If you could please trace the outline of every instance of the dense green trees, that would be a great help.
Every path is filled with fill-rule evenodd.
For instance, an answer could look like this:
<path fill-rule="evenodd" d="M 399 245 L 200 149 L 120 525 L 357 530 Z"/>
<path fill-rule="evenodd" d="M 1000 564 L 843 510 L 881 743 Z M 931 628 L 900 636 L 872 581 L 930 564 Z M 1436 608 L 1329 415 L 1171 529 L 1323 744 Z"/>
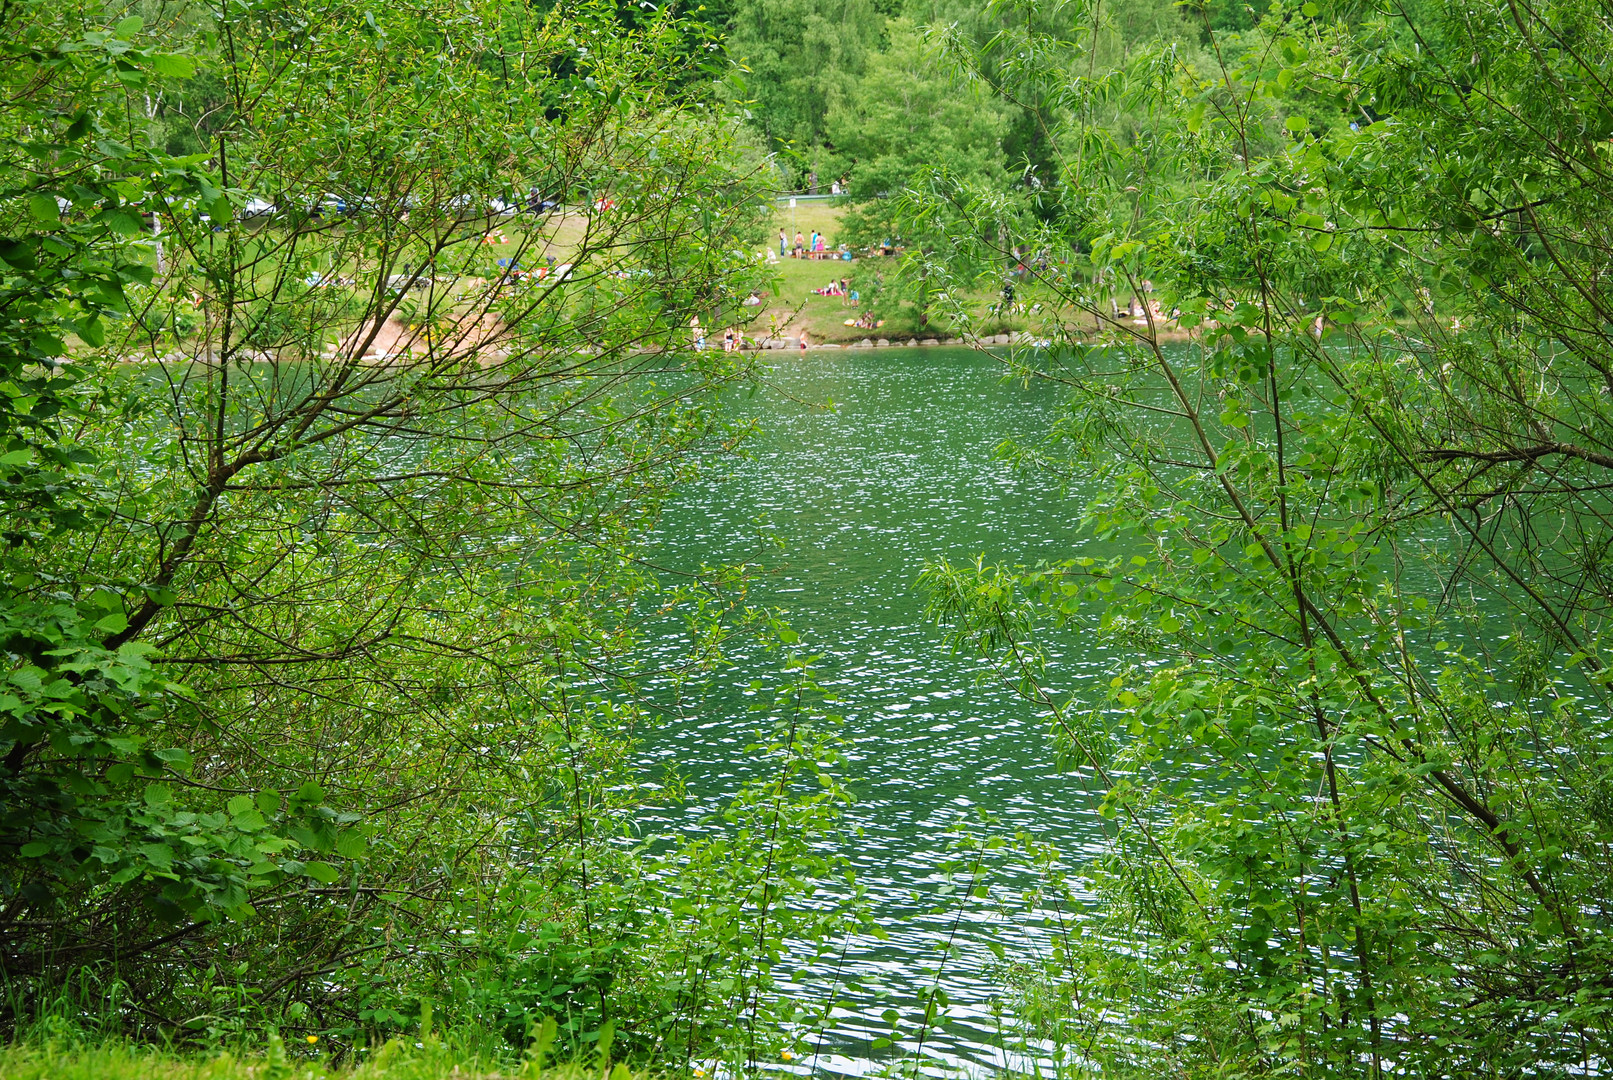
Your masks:
<path fill-rule="evenodd" d="M 853 237 L 872 244 L 893 233 L 894 193 L 925 182 L 937 167 L 966 182 L 993 187 L 1003 184 L 1002 138 L 1006 108 L 990 96 L 975 94 L 949 77 L 936 47 L 927 45 L 920 30 L 906 17 L 887 24 L 888 46 L 869 60 L 867 71 L 830 109 L 827 129 L 838 154 L 853 162 L 848 193 L 858 209 L 848 224 Z"/>
<path fill-rule="evenodd" d="M 804 187 L 814 172 L 827 190 L 837 164 L 824 147 L 828 112 L 836 100 L 853 90 L 878 42 L 885 16 L 872 0 L 792 0 L 788 3 L 741 0 L 728 24 L 725 44 L 732 59 L 745 69 L 745 84 L 752 124 L 767 139 L 769 149 L 782 151 L 797 182 Z"/>
<path fill-rule="evenodd" d="M 826 775 L 796 796 L 794 779 L 834 757 L 799 720 L 779 729 L 776 776 L 742 798 L 720 837 L 647 854 L 622 841 L 625 812 L 652 797 L 626 765 L 627 735 L 644 716 L 629 678 L 641 596 L 655 584 L 637 558 L 645 527 L 696 451 L 721 450 L 739 437 L 715 411 L 723 389 L 749 377 L 742 357 L 689 350 L 689 318 L 724 319 L 754 283 L 746 260 L 767 176 L 737 127 L 710 107 L 705 51 L 688 49 L 689 24 L 664 15 L 624 31 L 611 4 L 544 13 L 500 3 L 377 10 L 336 2 L 309 13 L 280 3 L 170 8 L 145 22 L 26 2 L 5 8 L 3 266 L 4 569 L 0 581 L 6 660 L 0 739 L 0 956 L 12 1019 L 68 986 L 103 986 L 110 1020 L 166 1037 L 286 1023 L 348 1045 L 437 1017 L 521 1046 L 544 1015 L 573 1049 L 614 1023 L 618 1051 L 752 1055 L 769 1030 L 765 980 L 793 911 L 788 887 L 824 867 L 806 845 L 829 821 L 838 789 Z M 690 585 L 693 677 L 727 635 L 757 621 L 718 574 Z M 567 203 L 516 218 L 489 215 L 491 200 L 528 191 Z"/>
<path fill-rule="evenodd" d="M 866 211 L 894 178 L 915 179 L 912 163 L 945 164 L 996 184 L 1049 178 L 1048 141 L 1054 121 L 1043 101 L 1011 92 L 1003 81 L 971 82 L 940 51 L 942 41 L 964 42 L 977 49 L 988 71 L 1017 69 L 1033 59 L 1019 47 L 1032 38 L 1071 35 L 1067 9 L 1058 6 L 1029 9 L 956 0 L 808 2 L 785 4 L 740 0 L 719 20 L 730 56 L 741 67 L 751 125 L 779 155 L 786 184 L 803 191 L 817 178 L 818 189 L 827 191 L 833 179 L 845 179 L 848 196 Z M 1099 30 L 1086 52 L 1092 72 L 1103 74 L 1125 65 L 1130 54 L 1163 41 L 1191 45 L 1201 32 L 1175 5 L 1154 0 L 1115 0 L 1095 12 Z M 1226 20 L 1217 13 L 1210 22 L 1218 27 Z"/>
<path fill-rule="evenodd" d="M 761 278 L 743 255 L 777 176 L 758 148 L 790 148 L 786 169 L 849 176 L 857 229 L 910 239 L 906 278 L 961 329 L 1010 272 L 1051 346 L 1011 357 L 1018 373 L 1068 387 L 1068 417 L 1020 459 L 1065 473 L 1086 503 L 1087 548 L 1054 567 L 932 566 L 933 610 L 1047 712 L 1065 760 L 1101 788 L 1110 849 L 1071 882 L 1050 862 L 1047 893 L 1087 920 L 1038 967 L 1015 966 L 1024 1017 L 1075 1069 L 1155 1075 L 1551 1075 L 1606 1070 L 1613 992 L 1608 616 L 1613 607 L 1608 277 L 1613 30 L 1597 5 L 1453 4 L 1174 9 L 1151 3 L 734 6 L 729 50 L 748 67 L 749 124 L 719 108 L 701 22 L 605 4 L 546 10 L 504 4 L 143 6 L 92 15 L 30 0 L 0 10 L 0 491 L 0 627 L 0 956 L 12 1018 L 71 983 L 106 988 L 116 1021 L 166 1036 L 282 1023 L 348 1045 L 441 1016 L 516 1046 L 548 1015 L 572 1050 L 610 1035 L 634 1053 L 754 1061 L 773 1019 L 800 1019 L 766 991 L 785 938 L 820 942 L 836 917 L 792 900 L 832 866 L 811 843 L 834 819 L 833 747 L 804 721 L 805 679 L 781 690 L 770 780 L 746 789 L 711 840 L 645 849 L 623 835 L 626 816 L 654 796 L 626 766 L 631 729 L 647 719 L 630 663 L 645 608 L 690 611 L 689 679 L 718 659 L 729 634 L 771 630 L 726 572 L 662 593 L 640 559 L 645 528 L 700 454 L 734 445 L 721 395 L 752 375 L 743 356 L 689 350 L 689 321 L 727 322 Z M 1038 636 L 1074 630 L 1108 641 L 1132 661 L 1067 697 L 1052 691 Z"/>
<path fill-rule="evenodd" d="M 1431 4 L 1377 8 L 1275 5 L 1251 35 L 1208 34 L 1208 51 L 1145 50 L 1106 79 L 1087 74 L 1090 41 L 1034 35 L 1039 64 L 993 77 L 1058 102 L 1060 173 L 1055 190 L 1018 200 L 957 184 L 914 191 L 907 207 L 921 228 L 955 237 L 924 269 L 945 290 L 1001 273 L 1011 242 L 1034 252 L 1033 285 L 1066 307 L 1044 327 L 1055 347 L 1014 358 L 1024 371 L 1069 387 L 1069 420 L 1023 458 L 1067 471 L 1085 501 L 1090 544 L 1080 558 L 1041 569 L 932 567 L 935 611 L 1048 711 L 1071 765 L 1097 782 L 1115 831 L 1109 855 L 1080 874 L 1101 899 L 1089 932 L 1067 938 L 1027 987 L 1032 1016 L 1078 1066 L 1143 1075 L 1555 1075 L 1605 1068 L 1613 979 L 1606 655 L 1608 324 L 1602 285 L 1609 268 L 1609 25 L 1596 5 Z M 1106 638 L 1135 660 L 1068 699 L 1052 693 L 1035 641 L 1046 620 Z M 1155 298 L 1160 308 L 1115 317 L 1114 296 Z M 1072 308 L 1100 325 L 1097 343 L 1070 335 Z M 1102 122 L 1117 101 L 1137 119 L 1129 131 Z"/>

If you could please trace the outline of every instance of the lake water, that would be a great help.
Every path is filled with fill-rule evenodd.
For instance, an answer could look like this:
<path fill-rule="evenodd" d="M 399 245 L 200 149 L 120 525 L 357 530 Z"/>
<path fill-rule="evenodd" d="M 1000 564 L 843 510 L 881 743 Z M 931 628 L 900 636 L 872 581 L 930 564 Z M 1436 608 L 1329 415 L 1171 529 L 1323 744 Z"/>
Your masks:
<path fill-rule="evenodd" d="M 980 662 L 948 653 L 936 628 L 925 621 L 915 579 L 926 561 L 938 558 L 1028 563 L 1075 554 L 1079 501 L 1046 477 L 1017 471 L 993 453 L 1003 438 L 1036 438 L 1054 422 L 1060 399 L 1055 387 L 1003 382 L 1003 367 L 992 357 L 965 349 L 821 350 L 780 360 L 767 387 L 742 405 L 763 427 L 751 455 L 685 491 L 661 523 L 658 562 L 676 571 L 759 557 L 753 521 L 762 515 L 787 545 L 765 555 L 772 572 L 757 583 L 751 600 L 784 609 L 804 651 L 821 655 L 818 680 L 836 694 L 849 748 L 844 777 L 858 800 L 848 813 L 861 832 L 847 852 L 890 938 L 852 937 L 841 963 L 798 973 L 798 992 L 822 994 L 836 984 L 846 1002 L 803 1071 L 865 1073 L 896 1056 L 920 1055 L 916 1037 L 876 1051 L 872 1042 L 889 1031 L 886 1008 L 912 1017 L 920 992 L 939 984 L 951 1001 L 945 1030 L 925 1037 L 921 1057 L 929 1071 L 963 1071 L 1025 1063 L 1002 1049 L 994 1007 L 1002 991 L 992 939 L 1014 956 L 1033 955 L 1046 946 L 1038 921 L 1011 915 L 1030 875 L 1008 863 L 987 867 L 985 900 L 947 891 L 936 864 L 954 855 L 948 838 L 958 817 L 992 816 L 999 831 L 1022 829 L 1061 848 L 1067 862 L 1083 862 L 1101 836 L 1092 796 L 1079 779 L 1056 771 L 1045 720 L 1007 687 L 980 680 Z M 743 689 L 754 679 L 777 674 L 779 657 L 745 654 L 712 698 L 667 720 L 645 743 L 650 762 L 674 766 L 689 784 L 691 823 L 755 773 L 744 752 L 760 723 Z M 1112 659 L 1078 641 L 1054 641 L 1053 679 L 1069 680 L 1109 670 Z M 936 973 L 943 945 L 952 940 L 958 952 Z"/>

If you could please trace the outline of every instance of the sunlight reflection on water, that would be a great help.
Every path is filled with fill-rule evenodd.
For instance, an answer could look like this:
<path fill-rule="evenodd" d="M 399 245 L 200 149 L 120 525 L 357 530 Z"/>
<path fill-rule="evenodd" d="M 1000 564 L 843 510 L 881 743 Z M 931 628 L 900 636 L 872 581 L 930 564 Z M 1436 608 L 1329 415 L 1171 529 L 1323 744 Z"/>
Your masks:
<path fill-rule="evenodd" d="M 1062 849 L 1066 863 L 1086 861 L 1101 835 L 1094 799 L 1080 779 L 1055 770 L 1044 718 L 1000 683 L 979 681 L 980 662 L 947 652 L 938 630 L 924 621 L 915 578 L 927 559 L 1033 563 L 1075 555 L 1079 503 L 1046 477 L 1016 471 L 993 454 L 1004 437 L 1035 438 L 1052 426 L 1060 399 L 1052 388 L 1005 383 L 993 358 L 963 349 L 894 349 L 811 353 L 782 360 L 769 387 L 744 404 L 762 423 L 751 457 L 686 490 L 661 522 L 657 562 L 675 571 L 759 557 L 752 521 L 763 514 L 788 546 L 764 557 L 774 572 L 754 588 L 752 601 L 783 608 L 805 651 L 819 654 L 818 680 L 837 696 L 849 750 L 842 772 L 858 801 L 849 811 L 855 846 L 845 851 L 890 938 L 853 937 L 842 960 L 796 973 L 799 993 L 821 995 L 838 983 L 844 1001 L 816 1059 L 795 1066 L 856 1075 L 918 1048 L 914 1037 L 880 1051 L 871 1042 L 889 1032 L 883 1009 L 914 1015 L 918 993 L 939 984 L 951 1000 L 948 1024 L 923 1042 L 926 1063 L 951 1072 L 1026 1063 L 1001 1049 L 993 1003 L 1002 988 L 988 940 L 995 937 L 1010 957 L 1045 954 L 1049 930 L 1011 914 L 1030 873 L 1008 865 L 983 880 L 992 897 L 963 901 L 940 893 L 950 831 L 960 815 L 991 814 L 1004 832 L 1022 829 Z M 742 751 L 761 723 L 743 689 L 754 679 L 776 673 L 777 655 L 743 655 L 713 696 L 677 711 L 644 742 L 647 764 L 676 767 L 691 794 L 682 816 L 659 823 L 691 830 L 754 772 Z M 1047 642 L 1057 679 L 1069 680 L 1110 670 L 1113 658 L 1069 638 Z M 941 948 L 953 936 L 959 952 L 935 975 Z M 835 401 L 833 411 L 803 403 Z"/>

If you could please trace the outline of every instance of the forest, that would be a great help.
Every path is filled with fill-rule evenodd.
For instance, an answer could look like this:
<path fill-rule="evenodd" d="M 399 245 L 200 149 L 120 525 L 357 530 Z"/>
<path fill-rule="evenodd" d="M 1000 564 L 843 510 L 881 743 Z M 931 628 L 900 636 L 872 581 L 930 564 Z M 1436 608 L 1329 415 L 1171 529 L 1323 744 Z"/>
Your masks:
<path fill-rule="evenodd" d="M 1613 1071 L 1613 509 L 1613 15 L 1596 0 L 1185 0 L 428 0 L 380 8 L 359 0 L 8 0 L 0 28 L 0 1077 L 194 1078 L 591 1076 L 1570 1077 Z M 826 318 L 866 340 L 811 343 Z M 801 223 L 833 245 L 794 251 Z"/>

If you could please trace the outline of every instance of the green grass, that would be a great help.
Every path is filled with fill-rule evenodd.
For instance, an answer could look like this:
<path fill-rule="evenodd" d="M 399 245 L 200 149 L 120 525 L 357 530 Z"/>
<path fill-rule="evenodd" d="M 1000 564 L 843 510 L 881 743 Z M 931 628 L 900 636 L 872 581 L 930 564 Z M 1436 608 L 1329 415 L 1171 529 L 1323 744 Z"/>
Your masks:
<path fill-rule="evenodd" d="M 375 1052 L 369 1060 L 353 1066 L 332 1067 L 315 1046 L 287 1046 L 282 1052 L 272 1046 L 267 1054 L 176 1052 L 120 1043 L 93 1045 L 49 1042 L 16 1044 L 0 1048 L 0 1080 L 451 1080 L 489 1080 L 519 1076 L 540 1080 L 643 1080 L 643 1076 L 619 1065 L 609 1070 L 579 1066 L 532 1067 L 479 1059 L 433 1041 L 416 1048 L 395 1041 Z"/>
<path fill-rule="evenodd" d="M 949 330 L 939 325 L 920 326 L 917 311 L 910 304 L 880 311 L 885 324 L 872 330 L 844 325 L 847 319 L 855 319 L 864 309 L 852 306 L 846 298 L 817 295 L 812 291 L 823 287 L 834 279 L 852 277 L 854 267 L 865 268 L 888 261 L 879 256 L 864 257 L 856 261 L 796 259 L 787 256 L 769 266 L 779 281 L 776 293 L 767 297 L 761 314 L 747 332 L 755 338 L 806 331 L 811 342 L 847 344 L 866 338 L 900 340 L 950 337 Z M 840 223 L 846 209 L 832 201 L 803 202 L 792 212 L 786 205 L 777 209 L 767 234 L 772 252 L 777 255 L 777 230 L 784 228 L 792 245 L 796 229 L 809 238 L 814 227 L 825 236 L 827 249 L 838 247 Z M 990 333 L 1027 328 L 1030 324 L 1018 320 L 980 327 L 981 332 Z M 983 292 L 977 299 L 981 312 L 996 298 Z M 895 259 L 891 259 L 890 270 L 895 271 Z"/>
<path fill-rule="evenodd" d="M 907 304 L 879 311 L 886 323 L 872 330 L 844 325 L 865 310 L 851 305 L 846 298 L 814 294 L 833 279 L 852 277 L 854 268 L 889 262 L 893 272 L 896 261 L 874 256 L 851 262 L 835 259 L 795 259 L 787 256 L 769 265 L 778 284 L 745 332 L 751 337 L 794 336 L 804 330 L 813 343 L 849 344 L 865 338 L 899 341 L 950 336 L 945 326 L 920 326 L 916 309 Z M 542 264 L 545 253 L 562 262 L 571 258 L 587 227 L 586 215 L 571 212 L 546 219 L 538 229 L 525 218 L 489 220 L 485 227 L 486 254 L 493 258 L 518 258 L 529 268 Z M 793 212 L 786 204 L 776 208 L 765 234 L 766 248 L 776 255 L 779 229 L 784 229 L 791 244 L 797 230 L 808 238 L 814 228 L 824 235 L 827 249 L 837 248 L 846 208 L 835 201 L 801 201 Z M 1035 328 L 1035 320 L 1018 318 L 979 326 L 982 334 Z M 996 296 L 985 291 L 976 297 L 980 312 L 996 300 Z M 708 328 L 708 336 L 720 341 L 721 328 Z M 1022 290 L 1022 299 L 1032 300 L 1031 290 Z"/>
<path fill-rule="evenodd" d="M 871 331 L 844 326 L 845 319 L 853 319 L 861 312 L 844 298 L 819 296 L 812 293 L 837 278 L 851 278 L 854 263 L 835 259 L 795 259 L 787 256 L 769 266 L 779 279 L 776 294 L 769 296 L 762 314 L 748 332 L 754 337 L 766 337 L 776 327 L 778 332 L 794 335 L 804 329 L 812 342 L 851 342 L 865 338 L 918 336 L 915 319 L 891 318 L 886 327 Z M 832 250 L 840 243 L 839 229 L 845 208 L 830 201 L 800 202 L 793 212 L 786 204 L 777 208 L 767 233 L 770 251 L 777 255 L 779 229 L 784 229 L 791 245 L 797 230 L 809 241 L 814 228 L 824 235 L 826 247 Z"/>
<path fill-rule="evenodd" d="M 816 229 L 825 235 L 827 246 L 833 248 L 839 244 L 838 229 L 844 209 L 833 201 L 823 201 L 800 202 L 794 211 L 788 208 L 787 202 L 776 210 L 768 236 L 774 251 L 777 252 L 777 231 L 782 228 L 787 231 L 789 240 L 793 243 L 794 234 L 798 229 L 809 241 L 812 230 Z"/>

